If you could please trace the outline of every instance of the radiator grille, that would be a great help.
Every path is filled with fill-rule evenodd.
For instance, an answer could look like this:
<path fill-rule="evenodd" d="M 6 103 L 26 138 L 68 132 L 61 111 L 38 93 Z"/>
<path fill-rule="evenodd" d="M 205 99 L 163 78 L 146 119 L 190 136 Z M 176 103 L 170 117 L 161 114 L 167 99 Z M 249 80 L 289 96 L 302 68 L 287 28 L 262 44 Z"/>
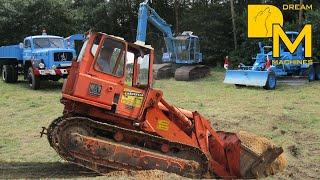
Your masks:
<path fill-rule="evenodd" d="M 73 54 L 70 52 L 56 52 L 58 53 L 54 53 L 54 61 L 56 62 L 71 61 L 72 61 L 73 57 Z"/>

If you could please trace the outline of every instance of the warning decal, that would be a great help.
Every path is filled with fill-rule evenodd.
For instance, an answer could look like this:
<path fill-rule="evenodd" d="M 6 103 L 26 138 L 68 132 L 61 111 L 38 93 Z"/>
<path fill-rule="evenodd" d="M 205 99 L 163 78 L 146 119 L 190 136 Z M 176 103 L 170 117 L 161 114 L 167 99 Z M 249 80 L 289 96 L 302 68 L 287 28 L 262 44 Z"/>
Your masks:
<path fill-rule="evenodd" d="M 123 94 L 121 98 L 121 103 L 122 103 L 129 106 L 136 107 L 141 107 L 144 95 L 143 94 L 143 93 L 129 89 L 124 89 Z"/>
<path fill-rule="evenodd" d="M 159 120 L 158 119 L 156 128 L 160 130 L 167 131 L 169 130 L 169 124 L 170 122 L 166 120 Z"/>

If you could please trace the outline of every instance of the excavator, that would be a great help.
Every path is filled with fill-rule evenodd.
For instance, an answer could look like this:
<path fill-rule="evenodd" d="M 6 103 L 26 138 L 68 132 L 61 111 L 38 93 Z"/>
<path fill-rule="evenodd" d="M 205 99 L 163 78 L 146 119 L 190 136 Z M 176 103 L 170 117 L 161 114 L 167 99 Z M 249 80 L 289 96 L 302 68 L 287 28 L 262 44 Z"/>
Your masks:
<path fill-rule="evenodd" d="M 200 52 L 199 37 L 194 35 L 192 31 L 185 31 L 180 35 L 174 37 L 171 29 L 171 25 L 159 16 L 155 10 L 148 5 L 148 0 L 144 1 L 145 2 L 140 3 L 138 19 L 138 23 L 136 39 L 136 43 L 145 44 L 146 39 L 146 35 L 148 22 L 158 29 L 163 33 L 166 46 L 167 52 L 163 53 L 162 60 L 162 64 L 154 64 L 154 78 L 157 79 L 169 78 L 174 75 L 175 79 L 179 81 L 187 81 L 202 78 L 209 75 L 210 71 L 209 67 L 201 64 L 203 61 L 202 53 Z"/>
<path fill-rule="evenodd" d="M 65 160 L 103 174 L 108 173 L 110 169 L 123 170 L 160 170 L 192 178 L 256 178 L 271 174 L 267 170 L 283 152 L 283 148 L 272 145 L 263 152 L 259 153 L 252 149 L 251 145 L 241 140 L 237 134 L 229 132 L 217 131 L 211 127 L 210 122 L 197 111 L 193 112 L 175 107 L 166 101 L 162 91 L 152 88 L 153 74 L 154 50 L 151 46 L 127 42 L 122 38 L 103 33 L 91 32 L 86 35 L 83 47 L 77 59 L 73 61 L 68 78 L 63 85 L 61 102 L 64 106 L 63 115 L 52 121 L 50 125 L 42 130 L 41 135 L 46 134 L 51 147 Z"/>

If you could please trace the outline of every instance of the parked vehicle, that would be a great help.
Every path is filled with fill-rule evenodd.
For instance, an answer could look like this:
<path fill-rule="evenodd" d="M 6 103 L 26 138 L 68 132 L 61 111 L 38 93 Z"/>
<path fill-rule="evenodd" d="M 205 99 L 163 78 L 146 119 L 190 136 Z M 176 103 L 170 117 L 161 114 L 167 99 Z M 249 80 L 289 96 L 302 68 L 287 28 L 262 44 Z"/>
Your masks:
<path fill-rule="evenodd" d="M 154 64 L 154 75 L 155 79 L 161 79 L 170 77 L 174 76 L 176 80 L 181 81 L 187 81 L 202 78 L 210 74 L 210 68 L 202 64 L 203 62 L 203 57 L 200 48 L 199 37 L 194 35 L 192 31 L 184 31 L 181 35 L 175 36 L 171 29 L 171 25 L 159 16 L 155 10 L 148 5 L 148 1 L 140 3 L 138 21 L 137 33 L 136 38 L 136 42 L 144 45 L 146 40 L 147 26 L 149 22 L 151 24 L 163 33 L 164 38 L 166 46 L 167 52 L 163 53 L 162 60 L 162 64 Z"/>
<path fill-rule="evenodd" d="M 264 46 L 260 41 L 259 46 L 260 52 L 256 54 L 255 63 L 251 66 L 247 66 L 240 64 L 238 70 L 228 70 L 226 71 L 224 83 L 229 84 L 233 84 L 237 86 L 258 86 L 263 87 L 268 90 L 272 90 L 276 88 L 278 78 L 287 77 L 303 77 L 308 78 L 309 81 L 320 80 L 320 66 L 319 62 L 314 60 L 313 64 L 303 63 L 299 63 L 305 60 L 303 44 L 301 43 L 293 54 L 286 48 L 284 44 L 280 44 L 280 58 L 274 59 L 272 56 L 271 46 Z M 298 32 L 293 32 L 291 31 L 286 33 L 291 40 L 292 41 L 296 39 Z M 272 60 L 279 63 L 271 63 Z"/>
<path fill-rule="evenodd" d="M 68 49 L 65 45 L 63 37 L 48 35 L 44 32 L 42 35 L 30 36 L 25 38 L 23 42 L 17 45 L 4 46 L 0 47 L 0 66 L 2 70 L 2 78 L 4 82 L 9 83 L 13 83 L 17 82 L 19 73 L 20 74 L 24 75 L 24 79 L 28 81 L 30 88 L 35 90 L 40 88 L 40 82 L 44 80 L 48 80 L 57 81 L 61 78 L 66 78 L 68 74 L 68 69 L 71 67 L 72 59 L 76 57 L 76 53 L 74 49 Z"/>
<path fill-rule="evenodd" d="M 79 55 L 80 52 L 83 45 L 83 42 L 85 38 L 85 35 L 83 34 L 75 34 L 70 36 L 66 38 L 65 39 L 65 46 L 70 49 L 74 49 L 75 50 L 77 55 Z"/>

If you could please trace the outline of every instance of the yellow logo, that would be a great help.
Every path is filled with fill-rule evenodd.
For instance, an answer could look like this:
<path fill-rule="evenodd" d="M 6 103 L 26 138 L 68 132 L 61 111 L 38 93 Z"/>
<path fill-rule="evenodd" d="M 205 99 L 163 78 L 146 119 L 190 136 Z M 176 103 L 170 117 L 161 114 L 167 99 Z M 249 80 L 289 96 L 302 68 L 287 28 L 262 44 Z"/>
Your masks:
<path fill-rule="evenodd" d="M 272 5 L 248 5 L 248 37 L 251 38 L 267 38 L 272 37 L 273 25 L 274 24 L 279 24 L 283 27 L 283 16 L 281 10 L 276 7 Z"/>
<path fill-rule="evenodd" d="M 283 25 L 284 21 L 283 19 L 283 15 L 280 9 L 272 5 L 248 5 L 248 38 L 268 38 L 273 37 L 273 57 L 275 58 L 280 57 L 280 38 L 284 45 L 289 49 L 290 53 L 294 53 L 298 47 L 300 43 L 304 40 L 304 47 L 305 57 L 312 58 L 312 27 L 310 24 L 306 24 L 303 28 L 298 35 L 295 40 L 290 39 L 286 34 L 283 29 Z"/>
<path fill-rule="evenodd" d="M 280 55 L 280 48 L 279 46 L 280 42 L 280 38 L 287 47 L 292 55 L 298 47 L 302 40 L 305 39 L 305 57 L 312 57 L 312 26 L 309 24 L 305 25 L 304 27 L 298 35 L 296 39 L 295 39 L 293 43 L 291 41 L 287 36 L 280 25 L 275 24 L 274 26 L 273 24 L 273 56 L 275 57 L 279 57 Z"/>
<path fill-rule="evenodd" d="M 170 122 L 166 120 L 158 120 L 157 123 L 156 128 L 160 130 L 167 131 L 169 130 L 169 126 Z"/>

